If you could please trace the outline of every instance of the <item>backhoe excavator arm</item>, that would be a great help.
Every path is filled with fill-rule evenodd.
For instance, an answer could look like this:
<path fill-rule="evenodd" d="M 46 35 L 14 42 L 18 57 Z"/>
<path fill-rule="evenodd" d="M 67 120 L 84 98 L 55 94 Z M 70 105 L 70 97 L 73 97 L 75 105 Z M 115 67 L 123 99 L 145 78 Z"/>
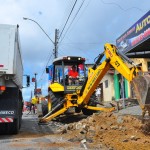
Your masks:
<path fill-rule="evenodd" d="M 119 51 L 117 51 L 117 49 L 114 45 L 107 43 L 106 43 L 104 47 L 104 52 L 98 56 L 98 58 L 93 67 L 88 69 L 88 76 L 84 84 L 81 89 L 82 90 L 77 90 L 76 93 L 68 94 L 66 94 L 63 100 L 55 106 L 52 110 L 48 112 L 49 113 L 39 120 L 39 122 L 47 122 L 56 117 L 62 114 L 71 107 L 76 107 L 80 109 L 82 109 L 82 111 L 90 109 L 90 110 L 111 111 L 115 110 L 115 108 L 107 108 L 103 107 L 99 108 L 94 105 L 90 104 L 90 99 L 95 90 L 104 76 L 111 67 L 112 67 L 116 70 L 128 80 L 129 82 L 132 81 L 137 99 L 143 111 L 143 117 L 148 109 L 149 115 L 150 113 L 150 76 L 140 75 L 139 76 L 139 72 L 141 72 L 141 68 L 135 65 L 132 61 Z M 133 66 L 132 68 L 129 68 L 125 61 Z M 105 58 L 102 62 L 101 64 L 101 61 L 104 57 Z"/>
<path fill-rule="evenodd" d="M 117 53 L 117 49 L 114 45 L 106 43 L 104 47 L 104 53 L 100 55 L 98 59 L 92 69 L 91 67 L 88 72 L 88 78 L 85 84 L 82 89 L 81 88 L 80 95 L 78 100 L 78 104 L 81 105 L 87 105 L 91 96 L 98 85 L 102 79 L 103 77 L 107 72 L 110 68 L 111 66 L 121 74 L 129 81 L 133 81 L 132 80 L 136 75 L 139 70 L 138 67 L 135 66 L 131 69 L 125 64 L 124 59 L 130 63 L 134 63 L 125 56 L 121 56 L 124 58 L 122 59 Z M 103 54 L 106 56 L 105 60 L 100 64 L 99 64 L 102 58 Z"/>

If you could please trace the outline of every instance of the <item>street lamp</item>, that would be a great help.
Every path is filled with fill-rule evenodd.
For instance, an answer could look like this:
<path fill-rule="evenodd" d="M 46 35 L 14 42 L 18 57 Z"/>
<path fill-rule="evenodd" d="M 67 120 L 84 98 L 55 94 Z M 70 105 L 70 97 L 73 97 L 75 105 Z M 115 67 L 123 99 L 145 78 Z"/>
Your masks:
<path fill-rule="evenodd" d="M 45 34 L 54 45 L 55 45 L 55 44 L 49 36 L 39 24 L 39 23 L 34 20 L 29 18 L 23 17 L 24 20 L 29 20 L 35 22 Z"/>
<path fill-rule="evenodd" d="M 23 17 L 24 20 L 28 20 L 32 21 L 37 24 L 40 28 L 45 34 L 53 44 L 54 46 L 54 58 L 57 58 L 58 52 L 58 31 L 60 30 L 56 29 L 55 32 L 55 42 L 53 42 L 51 38 L 49 36 L 39 24 L 34 20 L 29 18 Z"/>

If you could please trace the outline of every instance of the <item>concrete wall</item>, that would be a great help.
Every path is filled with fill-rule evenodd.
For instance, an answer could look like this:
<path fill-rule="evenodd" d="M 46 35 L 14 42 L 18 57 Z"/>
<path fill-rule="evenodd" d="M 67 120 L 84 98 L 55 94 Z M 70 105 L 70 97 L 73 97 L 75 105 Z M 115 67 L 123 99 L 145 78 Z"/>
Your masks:
<path fill-rule="evenodd" d="M 108 73 L 104 76 L 104 77 L 100 83 L 103 83 L 103 101 L 105 102 L 112 101 L 112 97 L 114 97 L 114 86 L 113 75 Z M 105 83 L 107 79 L 108 81 L 108 87 L 105 87 Z"/>
<path fill-rule="evenodd" d="M 144 72 L 147 72 L 148 71 L 148 67 L 147 63 L 150 62 L 150 59 L 138 58 L 134 58 L 132 59 L 135 63 L 136 64 L 142 64 L 142 68 Z"/>

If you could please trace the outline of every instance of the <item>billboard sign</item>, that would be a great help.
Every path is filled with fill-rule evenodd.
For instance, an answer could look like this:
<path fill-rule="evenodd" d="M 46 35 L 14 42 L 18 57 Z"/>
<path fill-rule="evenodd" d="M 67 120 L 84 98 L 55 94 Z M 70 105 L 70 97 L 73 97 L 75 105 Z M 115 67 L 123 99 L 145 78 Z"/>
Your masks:
<path fill-rule="evenodd" d="M 123 51 L 123 53 L 127 53 L 128 52 L 135 47 L 145 41 L 150 38 L 150 11 L 149 11 L 141 18 L 132 26 L 118 38 L 117 37 L 116 44 L 116 45 L 118 49 Z"/>

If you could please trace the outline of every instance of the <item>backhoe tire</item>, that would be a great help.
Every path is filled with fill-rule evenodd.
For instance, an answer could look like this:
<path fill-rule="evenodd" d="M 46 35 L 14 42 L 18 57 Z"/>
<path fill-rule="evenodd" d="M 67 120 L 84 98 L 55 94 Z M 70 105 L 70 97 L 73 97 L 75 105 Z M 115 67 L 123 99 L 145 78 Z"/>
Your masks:
<path fill-rule="evenodd" d="M 96 111 L 84 108 L 82 110 L 83 114 L 89 116 L 96 112 Z"/>
<path fill-rule="evenodd" d="M 58 102 L 59 104 L 62 99 L 62 94 L 59 92 L 55 93 L 50 90 L 49 92 L 50 100 L 51 98 L 52 110 L 56 105 L 57 107 Z M 45 100 L 44 100 L 41 102 L 42 106 L 42 111 L 44 117 L 48 112 L 48 102 Z"/>
<path fill-rule="evenodd" d="M 82 110 L 83 114 L 88 116 L 93 115 L 91 114 L 98 112 L 96 110 L 92 110 L 84 108 L 82 108 Z M 96 100 L 96 96 L 93 94 L 90 99 L 88 105 L 91 106 L 96 106 L 97 105 Z"/>
<path fill-rule="evenodd" d="M 80 113 L 81 112 L 81 108 L 77 107 L 75 107 L 75 111 L 76 113 Z"/>
<path fill-rule="evenodd" d="M 60 103 L 61 99 L 62 101 L 63 96 L 61 92 L 55 92 L 55 93 L 50 90 L 49 93 L 50 98 L 52 102 L 51 101 L 52 105 L 52 109 L 53 108 L 59 103 Z"/>
<path fill-rule="evenodd" d="M 42 100 L 41 102 L 42 106 L 42 113 L 44 117 L 48 112 L 48 102 L 46 100 Z"/>

